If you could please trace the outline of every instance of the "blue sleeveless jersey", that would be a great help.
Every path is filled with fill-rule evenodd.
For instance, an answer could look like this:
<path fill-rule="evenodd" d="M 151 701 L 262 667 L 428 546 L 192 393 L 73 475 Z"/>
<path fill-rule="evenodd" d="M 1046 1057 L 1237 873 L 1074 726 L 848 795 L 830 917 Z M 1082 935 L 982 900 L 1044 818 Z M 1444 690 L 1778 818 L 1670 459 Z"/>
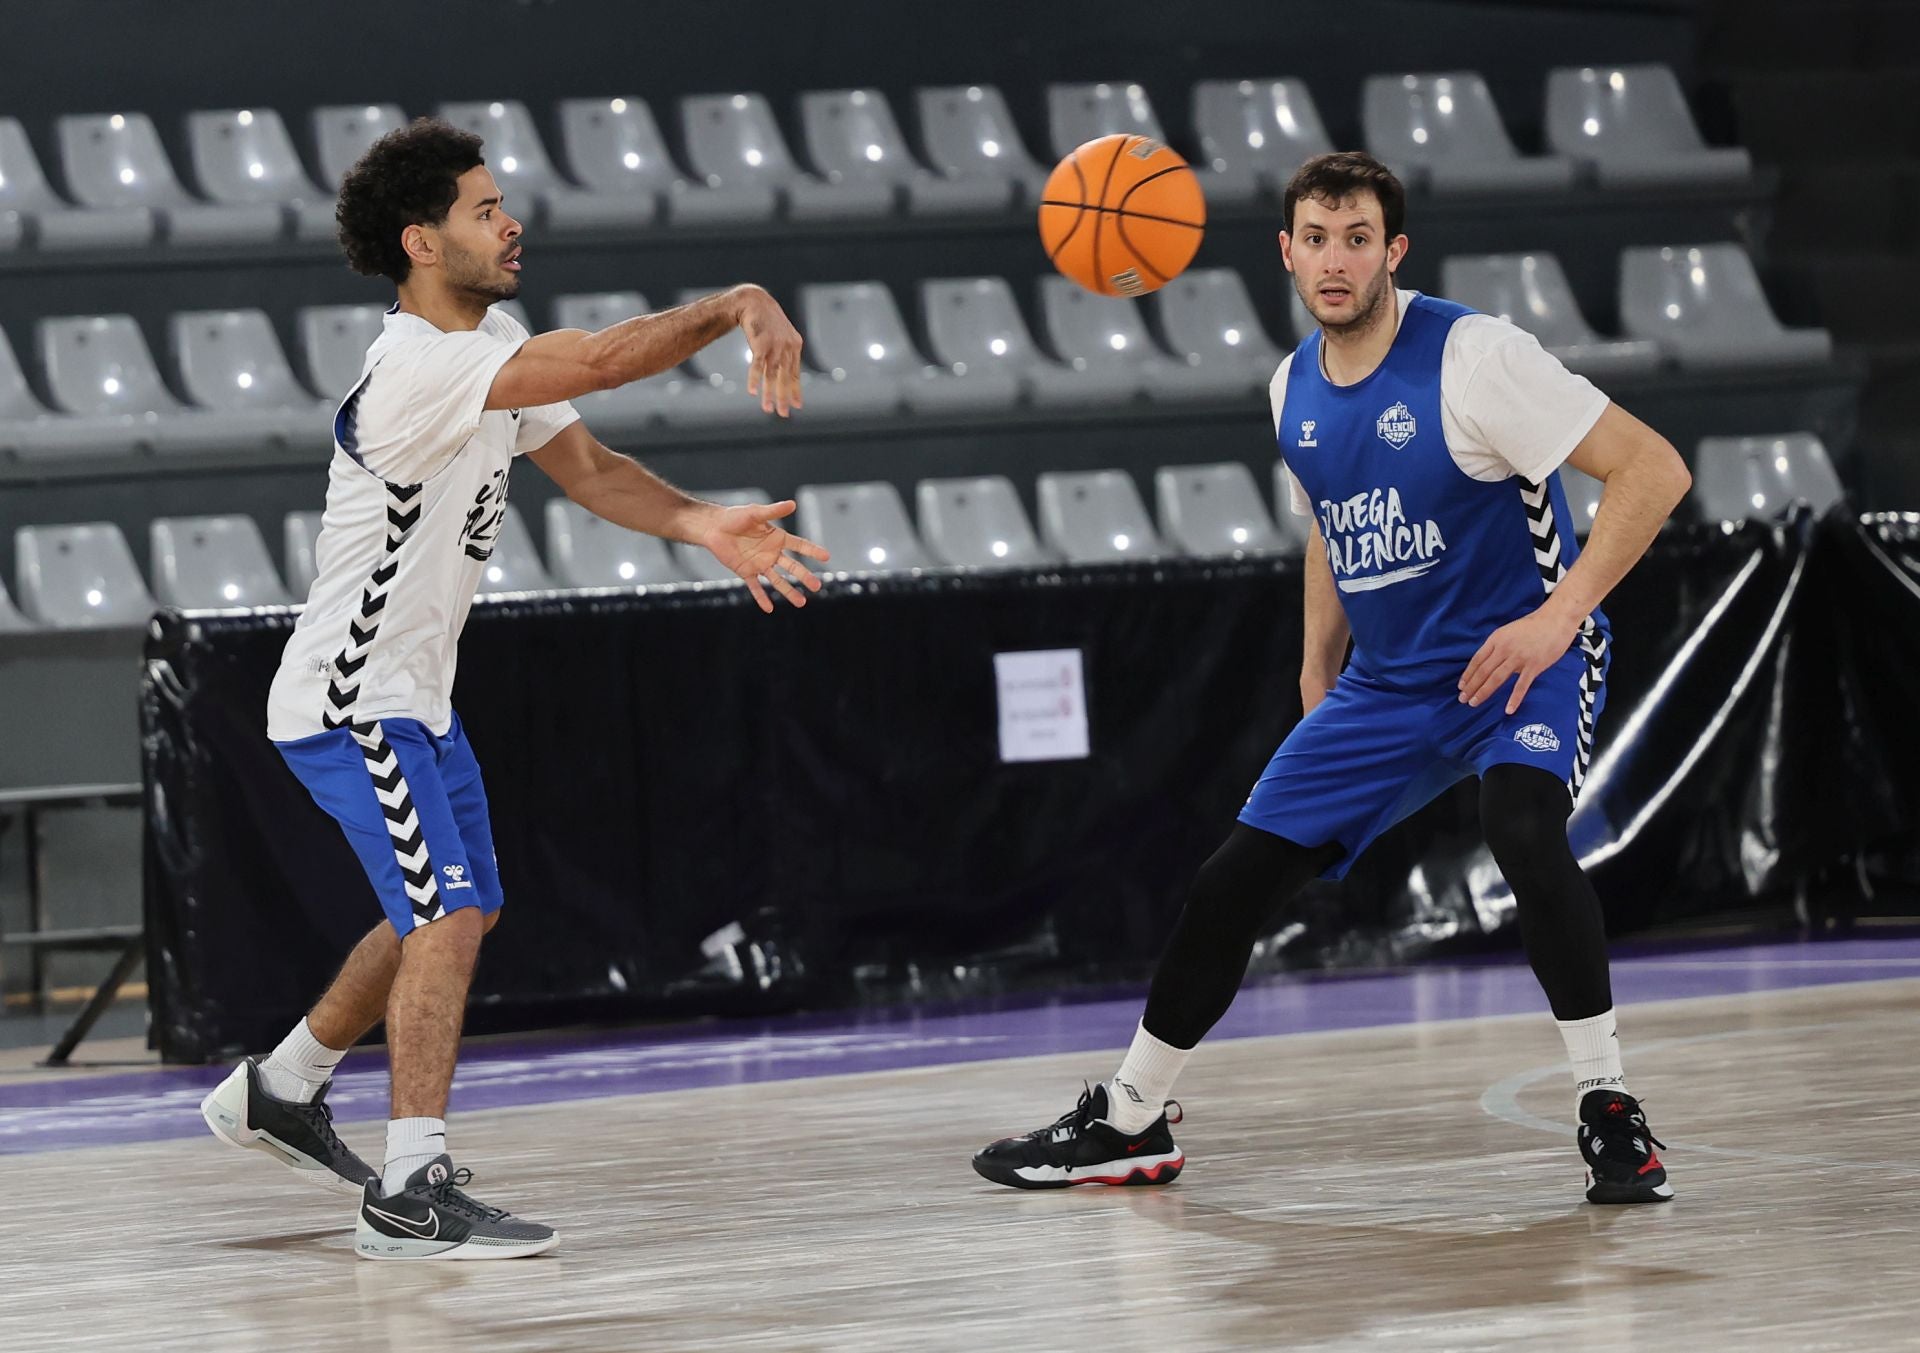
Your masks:
<path fill-rule="evenodd" d="M 1558 474 L 1537 485 L 1515 477 L 1492 483 L 1471 478 L 1460 469 L 1444 442 L 1440 369 L 1451 326 L 1472 310 L 1422 295 L 1409 302 L 1396 339 L 1378 369 L 1353 386 L 1334 386 L 1321 372 L 1321 334 L 1317 329 L 1294 352 L 1277 436 L 1280 453 L 1312 502 L 1354 642 L 1353 669 L 1360 675 L 1400 689 L 1452 686 L 1492 631 L 1537 609 L 1579 554 Z M 1596 610 L 1575 645 L 1600 646 L 1607 635 L 1605 616 Z"/>

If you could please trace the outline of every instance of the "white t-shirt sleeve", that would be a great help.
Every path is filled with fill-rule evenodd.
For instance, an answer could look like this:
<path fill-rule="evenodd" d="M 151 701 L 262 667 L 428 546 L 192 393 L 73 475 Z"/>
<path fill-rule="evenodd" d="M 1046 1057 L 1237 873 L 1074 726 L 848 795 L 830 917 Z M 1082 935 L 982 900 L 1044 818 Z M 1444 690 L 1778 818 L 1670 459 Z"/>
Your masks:
<path fill-rule="evenodd" d="M 1449 443 L 1462 470 L 1474 479 L 1497 480 L 1514 475 L 1537 484 L 1558 468 L 1597 422 L 1610 400 L 1586 378 L 1571 372 L 1527 331 L 1494 316 L 1475 315 L 1463 318 L 1452 327 L 1443 359 L 1442 391 Z"/>
<path fill-rule="evenodd" d="M 569 402 L 563 401 L 549 405 L 528 407 L 522 410 L 516 430 L 514 456 L 522 456 L 541 449 L 566 427 L 579 420 L 580 416 Z"/>
<path fill-rule="evenodd" d="M 422 482 L 446 466 L 478 429 L 492 382 L 525 338 L 511 339 L 481 329 L 439 333 L 396 344 L 374 366 L 359 411 L 360 455 L 368 467 L 392 482 Z"/>
<path fill-rule="evenodd" d="M 1293 354 L 1289 354 L 1280 364 L 1270 384 L 1270 403 L 1276 438 L 1278 439 L 1280 421 L 1284 408 Z M 1285 464 L 1282 452 L 1283 476 L 1287 489 L 1290 511 L 1296 516 L 1312 516 L 1312 505 L 1303 487 L 1289 466 Z"/>

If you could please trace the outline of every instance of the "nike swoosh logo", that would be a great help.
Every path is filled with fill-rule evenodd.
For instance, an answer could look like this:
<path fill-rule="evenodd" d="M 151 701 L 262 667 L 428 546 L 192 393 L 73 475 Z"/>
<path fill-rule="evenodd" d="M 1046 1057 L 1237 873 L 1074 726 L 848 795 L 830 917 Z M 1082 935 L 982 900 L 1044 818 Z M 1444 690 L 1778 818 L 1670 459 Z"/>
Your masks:
<path fill-rule="evenodd" d="M 429 1218 L 431 1229 L 422 1229 L 421 1224 L 413 1220 L 396 1215 L 369 1205 L 366 1210 L 372 1215 L 396 1226 L 410 1234 L 423 1239 L 435 1239 L 438 1235 L 438 1213 L 430 1211 Z"/>
<path fill-rule="evenodd" d="M 1136 1153 L 1146 1147 L 1149 1143 L 1143 1141 L 1138 1143 L 1128 1145 L 1126 1149 L 1129 1154 Z"/>

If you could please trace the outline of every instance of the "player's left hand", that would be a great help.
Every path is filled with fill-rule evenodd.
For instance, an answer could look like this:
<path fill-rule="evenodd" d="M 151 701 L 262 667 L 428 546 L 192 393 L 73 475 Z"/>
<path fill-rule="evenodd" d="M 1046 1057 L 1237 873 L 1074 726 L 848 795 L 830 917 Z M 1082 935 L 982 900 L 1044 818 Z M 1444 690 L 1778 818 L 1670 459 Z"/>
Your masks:
<path fill-rule="evenodd" d="M 1568 652 L 1579 629 L 1579 619 L 1568 621 L 1545 607 L 1496 630 L 1481 646 L 1458 683 L 1460 701 L 1476 708 L 1495 695 L 1511 677 L 1519 677 L 1505 708 L 1509 716 L 1518 710 L 1534 680 Z"/>
<path fill-rule="evenodd" d="M 745 580 L 752 597 L 763 612 L 772 613 L 774 606 L 762 582 L 768 583 L 795 608 L 806 605 L 806 591 L 818 592 L 822 581 L 795 555 L 826 562 L 830 553 L 820 545 L 787 532 L 775 523 L 795 511 L 796 503 L 789 499 L 779 503 L 742 505 L 715 509 L 700 542 L 727 568 Z"/>

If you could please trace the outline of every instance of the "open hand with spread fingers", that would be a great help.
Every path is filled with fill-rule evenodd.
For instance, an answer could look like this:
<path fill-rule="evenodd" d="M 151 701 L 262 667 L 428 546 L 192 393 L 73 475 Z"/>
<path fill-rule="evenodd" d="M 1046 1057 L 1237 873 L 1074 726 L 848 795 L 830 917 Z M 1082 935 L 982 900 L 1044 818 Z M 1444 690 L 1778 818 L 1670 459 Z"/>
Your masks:
<path fill-rule="evenodd" d="M 747 385 L 748 394 L 759 396 L 764 411 L 788 418 L 790 410 L 802 407 L 801 376 L 802 336 L 777 302 L 762 288 L 748 284 L 737 289 L 740 300 L 738 325 L 748 341 L 751 357 Z"/>
<path fill-rule="evenodd" d="M 1480 648 L 1458 682 L 1459 700 L 1476 708 L 1495 695 L 1511 678 L 1518 678 L 1504 711 L 1510 715 L 1518 711 L 1534 680 L 1567 653 L 1580 629 L 1581 617 L 1565 617 L 1546 606 L 1495 630 Z"/>
<path fill-rule="evenodd" d="M 826 548 L 790 533 L 776 524 L 796 509 L 794 500 L 777 503 L 714 507 L 697 542 L 710 551 L 725 567 L 744 579 L 758 607 L 771 614 L 775 606 L 764 588 L 767 583 L 794 607 L 805 606 L 807 591 L 817 592 L 821 586 L 820 578 L 796 555 L 825 563 L 830 557 Z"/>

